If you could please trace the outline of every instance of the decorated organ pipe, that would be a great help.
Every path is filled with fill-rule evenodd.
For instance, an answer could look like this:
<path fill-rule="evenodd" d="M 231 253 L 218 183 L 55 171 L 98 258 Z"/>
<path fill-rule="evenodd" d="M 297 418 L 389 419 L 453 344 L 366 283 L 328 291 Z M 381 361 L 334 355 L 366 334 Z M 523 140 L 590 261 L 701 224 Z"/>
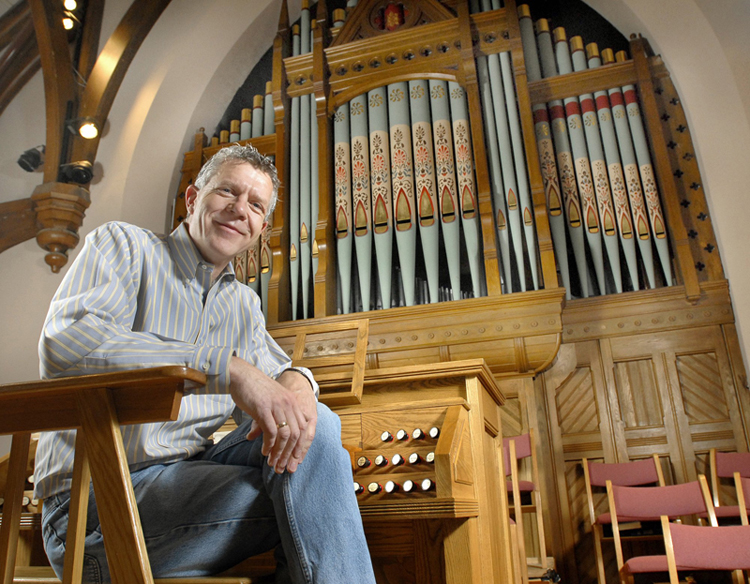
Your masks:
<path fill-rule="evenodd" d="M 620 241 L 630 280 L 633 290 L 640 290 L 635 242 L 637 238 L 645 264 L 652 265 L 650 242 L 636 237 L 634 230 L 634 215 L 636 208 L 640 208 L 643 214 L 643 205 L 642 200 L 634 206 L 632 215 L 628 197 L 628 192 L 620 158 L 608 92 L 604 91 L 594 92 L 594 99 L 608 173 Z M 587 54 L 587 66 L 592 69 L 601 66 L 601 61 L 597 45 L 591 42 L 586 48 Z"/>
<path fill-rule="evenodd" d="M 467 294 L 471 297 L 476 297 L 484 295 L 479 218 L 478 206 L 472 159 L 472 152 L 468 113 L 465 94 L 464 90 L 455 82 L 448 82 L 455 158 L 455 165 L 462 230 L 471 280 L 471 287 Z"/>
<path fill-rule="evenodd" d="M 372 222 L 380 298 L 384 309 L 391 308 L 393 244 L 393 218 L 390 163 L 389 130 L 387 111 L 387 96 L 385 87 L 380 87 L 367 92 L 368 111 Z"/>
<path fill-rule="evenodd" d="M 575 173 L 577 179 L 586 237 L 600 294 L 606 293 L 603 251 L 602 247 L 601 224 L 597 208 L 596 197 L 587 148 L 578 98 L 573 96 L 564 99 L 563 101 L 568 128 Z M 568 74 L 573 72 L 569 49 L 564 29 L 558 27 L 553 30 L 555 53 L 559 74 Z"/>
<path fill-rule="evenodd" d="M 579 96 L 581 114 L 588 152 L 591 170 L 591 176 L 595 192 L 601 226 L 601 233 L 604 243 L 610 268 L 609 273 L 613 279 L 616 293 L 623 292 L 620 264 L 620 250 L 618 244 L 618 237 L 607 167 L 598 125 L 593 93 L 586 93 Z M 574 37 L 569 41 L 572 50 L 571 59 L 575 71 L 581 71 L 587 69 L 587 65 L 581 37 Z"/>
<path fill-rule="evenodd" d="M 395 231 L 404 301 L 405 306 L 412 306 L 416 304 L 416 279 L 417 227 L 412 155 L 410 118 L 407 99 L 409 87 L 405 81 L 388 85 L 388 105 L 393 206 L 393 214 L 395 221 Z"/>
<path fill-rule="evenodd" d="M 417 207 L 417 218 L 428 287 L 428 302 L 437 302 L 439 285 L 439 251 L 438 247 L 439 225 L 439 211 L 437 200 L 433 146 L 428 83 L 424 79 L 408 82 L 412 137 L 414 157 L 415 196 Z"/>
<path fill-rule="evenodd" d="M 351 158 L 349 108 L 349 104 L 343 104 L 337 108 L 334 117 L 334 147 L 335 229 L 338 266 L 339 296 L 341 300 L 341 309 L 344 314 L 351 313 L 351 271 L 352 263 L 353 235 L 351 211 L 352 207 L 351 182 Z"/>
<path fill-rule="evenodd" d="M 654 241 L 662 267 L 664 277 L 668 286 L 673 284 L 668 245 L 666 235 L 666 228 L 656 183 L 656 180 L 650 156 L 635 86 L 629 84 L 622 87 L 630 130 L 635 148 L 637 162 L 640 170 L 644 194 L 651 224 Z M 626 61 L 626 55 L 619 51 L 615 58 L 619 61 Z"/>
<path fill-rule="evenodd" d="M 566 289 L 566 298 L 571 299 L 571 290 L 567 248 L 566 225 L 561 191 L 547 108 L 545 104 L 534 104 L 532 107 L 536 138 L 548 215 L 558 268 L 563 285 Z M 532 82 L 541 80 L 542 76 L 533 24 L 528 5 L 518 6 L 519 24 L 528 79 Z"/>
<path fill-rule="evenodd" d="M 460 257 L 459 210 L 451 127 L 449 98 L 447 82 L 440 80 L 429 80 L 429 91 L 431 106 L 435 164 L 440 222 L 450 281 L 450 299 L 461 299 L 460 268 Z"/>
<path fill-rule="evenodd" d="M 575 170 L 564 107 L 562 100 L 556 99 L 547 103 L 552 131 L 553 142 L 556 153 L 557 165 L 565 212 L 580 288 L 580 294 L 584 297 L 589 297 L 589 285 L 584 238 L 584 229 Z M 557 76 L 557 68 L 548 22 L 544 19 L 539 19 L 535 24 L 542 74 L 544 78 Z"/>
<path fill-rule="evenodd" d="M 367 96 L 363 93 L 349 102 L 351 137 L 352 211 L 353 215 L 354 239 L 361 307 L 365 311 L 370 310 L 372 258 L 372 226 L 369 151 L 369 136 L 367 120 Z"/>

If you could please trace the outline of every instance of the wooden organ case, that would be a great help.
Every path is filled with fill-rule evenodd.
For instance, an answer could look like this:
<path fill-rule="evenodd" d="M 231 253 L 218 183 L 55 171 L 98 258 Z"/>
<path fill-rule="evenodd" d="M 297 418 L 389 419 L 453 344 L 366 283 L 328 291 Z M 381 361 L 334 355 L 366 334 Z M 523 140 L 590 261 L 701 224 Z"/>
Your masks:
<path fill-rule="evenodd" d="M 458 0 L 363 0 L 336 14 L 321 0 L 306 14 L 308 31 L 297 38 L 283 1 L 267 97 L 265 131 L 243 139 L 229 132 L 208 144 L 202 129 L 184 158 L 174 223 L 184 216 L 184 192 L 206 160 L 227 141 L 248 142 L 275 159 L 283 185 L 276 211 L 259 247 L 236 261 L 237 275 L 258 290 L 272 335 L 290 339 L 310 323 L 343 328 L 354 319 L 370 320 L 361 395 L 322 392 L 323 398 L 342 415 L 343 440 L 352 453 L 353 470 L 379 582 L 509 582 L 514 580 L 500 450 L 501 438 L 533 428 L 538 440 L 549 550 L 564 581 L 596 581 L 580 458 L 618 462 L 660 454 L 672 483 L 691 480 L 706 469 L 708 449 L 747 450 L 750 400 L 733 314 L 685 115 L 665 66 L 643 38 L 631 38 L 628 57 L 590 50 L 584 67 L 572 38 L 569 46 L 580 60 L 545 63 L 545 49 L 566 40 L 564 32 L 548 28 L 543 14 L 534 14 L 537 47 L 530 53 L 528 7 Z M 441 184 L 437 138 L 432 152 L 434 183 L 421 183 L 415 131 L 410 196 L 399 203 L 394 154 L 387 205 L 377 200 L 373 165 L 365 194 L 357 171 L 355 115 L 382 88 L 400 88 L 418 98 L 419 93 L 461 95 L 465 108 L 461 146 L 453 117 L 453 185 Z M 600 119 L 602 147 L 615 145 L 616 161 L 607 156 L 605 170 L 611 194 L 600 196 L 594 146 L 586 115 Z M 314 352 L 333 355 L 356 342 L 332 332 L 307 345 Z M 604 124 L 641 117 L 641 136 L 606 138 Z M 343 120 L 351 157 L 343 167 L 337 158 Z M 401 249 L 400 231 L 419 231 L 409 258 Z M 378 279 L 395 257 L 391 284 Z M 512 155 L 498 136 L 504 119 Z M 451 240 L 451 223 L 461 219 L 461 233 Z M 390 242 L 384 253 L 377 237 L 386 231 Z M 390 93 L 381 93 L 381 106 L 396 101 Z M 397 114 L 390 110 L 392 144 Z M 412 101 L 411 124 L 416 125 L 418 110 Z M 567 148 L 556 123 L 567 128 Z M 471 161 L 460 163 L 460 146 Z M 426 257 L 435 244 L 437 260 Z M 426 435 L 413 440 L 415 428 Z M 300 202 L 301 191 L 313 202 Z M 581 143 L 588 159 L 581 163 Z"/>

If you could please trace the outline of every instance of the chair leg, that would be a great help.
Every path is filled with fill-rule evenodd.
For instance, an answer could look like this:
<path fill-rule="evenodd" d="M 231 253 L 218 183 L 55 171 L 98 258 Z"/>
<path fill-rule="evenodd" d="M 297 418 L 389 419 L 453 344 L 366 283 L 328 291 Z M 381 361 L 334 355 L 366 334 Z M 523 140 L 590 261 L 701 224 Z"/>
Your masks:
<path fill-rule="evenodd" d="M 132 485 L 113 397 L 107 388 L 87 390 L 78 394 L 78 406 L 81 413 L 82 430 L 86 441 L 95 493 L 108 493 L 108 497 L 100 499 L 97 505 L 113 584 L 154 584 Z M 97 449 L 89 448 L 96 443 Z"/>
<path fill-rule="evenodd" d="M 75 455 L 69 507 L 69 518 L 63 572 L 63 584 L 73 584 L 82 581 L 83 561 L 83 553 L 85 541 L 86 529 L 87 510 L 89 495 L 90 470 L 83 432 L 76 432 Z"/>
<path fill-rule="evenodd" d="M 542 512 L 542 503 L 540 491 L 535 491 L 536 516 L 538 536 L 538 541 L 540 553 L 540 562 L 542 569 L 546 571 L 548 568 L 546 544 L 544 528 L 544 522 Z"/>
<path fill-rule="evenodd" d="M 31 437 L 29 433 L 15 434 L 12 440 L 2 519 L 2 525 L 0 529 L 0 578 L 2 578 L 2 584 L 12 584 L 14 576 L 19 533 L 22 510 L 23 496 Z"/>
<path fill-rule="evenodd" d="M 510 524 L 511 546 L 511 553 L 514 560 L 513 565 L 514 582 L 518 583 L 522 583 L 521 567 L 520 563 L 521 559 L 518 543 L 518 532 L 515 524 Z"/>
<path fill-rule="evenodd" d="M 594 539 L 595 551 L 597 566 L 597 572 L 598 584 L 606 584 L 606 578 L 605 571 L 602 548 L 602 543 L 603 531 L 601 525 L 596 524 L 592 526 L 592 534 Z"/>
<path fill-rule="evenodd" d="M 619 578 L 620 584 L 634 584 L 634 577 L 633 573 L 629 570 L 627 566 L 623 566 L 623 567 L 619 572 Z"/>

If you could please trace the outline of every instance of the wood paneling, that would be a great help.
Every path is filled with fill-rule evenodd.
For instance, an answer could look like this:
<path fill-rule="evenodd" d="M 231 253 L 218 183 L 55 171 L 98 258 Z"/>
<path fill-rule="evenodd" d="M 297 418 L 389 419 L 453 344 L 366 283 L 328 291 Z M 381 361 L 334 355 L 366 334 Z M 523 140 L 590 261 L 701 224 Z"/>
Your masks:
<path fill-rule="evenodd" d="M 551 456 L 550 464 L 540 468 L 542 473 L 562 473 L 563 479 L 547 476 L 546 484 L 556 491 L 557 497 L 548 497 L 553 525 L 550 530 L 560 536 L 552 543 L 563 578 L 585 583 L 596 581 L 593 547 L 580 462 L 583 457 L 611 462 L 641 459 L 658 453 L 662 458 L 667 484 L 695 480 L 698 474 L 707 472 L 707 451 L 713 447 L 728 450 L 747 450 L 747 392 L 735 385 L 736 378 L 723 325 L 712 320 L 718 316 L 731 314 L 729 298 L 718 290 L 703 290 L 705 302 L 684 306 L 696 326 L 664 331 L 678 317 L 655 297 L 653 304 L 644 301 L 631 304 L 631 315 L 620 314 L 621 322 L 644 322 L 647 315 L 661 314 L 649 319 L 650 326 L 664 328 L 638 334 L 616 334 L 609 326 L 600 326 L 617 301 L 600 301 L 596 317 L 605 316 L 604 320 L 586 319 L 575 301 L 563 311 L 564 331 L 572 342 L 564 342 L 553 365 L 536 380 L 536 398 L 546 400 L 548 407 L 548 440 L 545 445 Z M 606 544 L 604 548 L 609 578 L 616 579 L 614 555 Z M 594 503 L 598 512 L 607 511 L 606 500 L 601 492 Z"/>

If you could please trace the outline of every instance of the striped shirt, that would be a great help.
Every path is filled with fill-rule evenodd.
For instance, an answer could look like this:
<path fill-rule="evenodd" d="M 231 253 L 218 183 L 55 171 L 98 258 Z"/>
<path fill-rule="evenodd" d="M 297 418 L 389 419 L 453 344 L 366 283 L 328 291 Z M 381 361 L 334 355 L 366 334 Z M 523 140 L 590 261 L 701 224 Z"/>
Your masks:
<path fill-rule="evenodd" d="M 209 382 L 184 396 L 177 421 L 122 426 L 122 436 L 131 471 L 154 464 L 186 459 L 203 450 L 210 441 L 209 437 L 227 420 L 235 406 L 229 392 L 228 363 L 235 354 L 275 379 L 292 365 L 289 358 L 267 332 L 258 297 L 252 289 L 236 280 L 231 263 L 212 285 L 212 265 L 204 261 L 183 224 L 166 237 L 126 223 L 114 222 L 103 225 L 88 235 L 79 256 L 68 271 L 52 301 L 39 342 L 41 378 L 63 377 L 165 365 L 185 365 L 205 372 Z M 43 433 L 38 443 L 35 473 L 36 496 L 42 499 L 70 489 L 74 454 L 75 430 Z M 317 386 L 308 370 L 303 371 L 316 391 Z"/>

